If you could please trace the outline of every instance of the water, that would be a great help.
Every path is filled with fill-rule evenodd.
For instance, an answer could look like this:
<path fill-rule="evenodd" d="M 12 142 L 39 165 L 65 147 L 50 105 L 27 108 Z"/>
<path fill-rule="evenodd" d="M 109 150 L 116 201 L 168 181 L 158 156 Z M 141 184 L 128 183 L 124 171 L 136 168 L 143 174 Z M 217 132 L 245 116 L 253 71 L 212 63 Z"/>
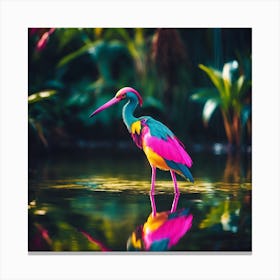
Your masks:
<path fill-rule="evenodd" d="M 192 170 L 195 180 L 194 185 L 177 176 L 180 192 L 179 196 L 174 195 L 172 182 L 169 172 L 157 171 L 156 194 L 150 197 L 150 168 L 144 156 L 140 152 L 129 156 L 120 153 L 99 155 L 82 153 L 74 154 L 69 154 L 62 156 L 52 156 L 47 159 L 35 160 L 31 158 L 29 162 L 29 178 L 28 217 L 29 232 L 28 241 L 29 251 L 115 251 L 140 250 L 181 251 L 185 252 L 198 251 L 251 251 L 251 170 L 250 157 L 244 155 L 237 157 L 218 156 L 204 153 L 193 155 L 194 163 Z"/>

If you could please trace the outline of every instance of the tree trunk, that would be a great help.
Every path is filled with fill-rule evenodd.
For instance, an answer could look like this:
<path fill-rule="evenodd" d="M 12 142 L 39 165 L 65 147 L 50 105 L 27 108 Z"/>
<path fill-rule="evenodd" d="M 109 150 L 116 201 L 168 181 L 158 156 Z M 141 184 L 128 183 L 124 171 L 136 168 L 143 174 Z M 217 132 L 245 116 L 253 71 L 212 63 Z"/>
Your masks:
<path fill-rule="evenodd" d="M 232 128 L 230 123 L 229 118 L 224 110 L 222 110 L 222 113 L 224 124 L 226 134 L 229 144 L 233 144 L 233 135 Z"/>

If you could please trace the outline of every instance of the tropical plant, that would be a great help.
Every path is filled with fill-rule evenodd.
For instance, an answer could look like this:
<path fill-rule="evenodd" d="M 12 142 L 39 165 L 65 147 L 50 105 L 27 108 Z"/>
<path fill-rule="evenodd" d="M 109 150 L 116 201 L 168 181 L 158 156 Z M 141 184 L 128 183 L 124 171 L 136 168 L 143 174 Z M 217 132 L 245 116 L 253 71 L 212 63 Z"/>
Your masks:
<path fill-rule="evenodd" d="M 216 225 L 221 225 L 224 231 L 229 231 L 236 232 L 238 229 L 238 225 L 239 213 L 241 208 L 241 204 L 240 201 L 231 201 L 227 199 L 228 200 L 221 201 L 217 203 L 217 205 L 211 207 L 205 218 L 200 222 L 199 227 L 201 229 L 211 228 L 212 227 Z"/>
<path fill-rule="evenodd" d="M 116 125 L 120 116 L 121 106 L 113 108 L 107 113 L 102 114 L 95 120 L 87 118 L 93 109 L 97 107 L 111 97 L 116 90 L 127 85 L 137 88 L 145 100 L 141 114 L 149 114 L 158 118 L 173 128 L 181 139 L 191 141 L 189 136 L 196 137 L 204 132 L 188 133 L 191 125 L 201 124 L 195 113 L 195 109 L 189 102 L 190 89 L 200 81 L 197 71 L 192 71 L 193 65 L 197 65 L 197 58 L 204 60 L 210 55 L 207 51 L 211 49 L 212 41 L 201 50 L 201 41 L 212 34 L 208 29 L 195 30 L 187 29 L 120 28 L 30 28 L 28 34 L 28 107 L 30 148 L 35 149 L 43 146 L 51 148 L 89 143 L 93 139 L 90 127 L 99 132 L 94 139 L 102 140 L 109 139 L 121 139 L 126 136 Z M 242 53 L 249 48 L 243 41 L 236 40 L 240 45 L 230 44 L 230 51 L 236 50 Z M 232 38 L 237 36 L 248 37 L 238 30 L 234 33 L 224 30 L 225 34 L 230 33 L 227 37 Z M 47 96 L 47 92 L 54 93 Z"/>
<path fill-rule="evenodd" d="M 241 145 L 242 133 L 243 128 L 249 123 L 251 114 L 251 102 L 250 93 L 251 81 L 245 74 L 241 72 L 238 62 L 235 60 L 224 64 L 222 71 L 200 64 L 199 63 L 199 68 L 205 72 L 213 83 L 214 88 L 203 88 L 198 90 L 193 94 L 191 96 L 191 100 L 205 103 L 204 104 L 202 114 L 202 118 L 205 125 L 207 126 L 215 110 L 219 107 L 222 115 L 226 135 L 229 143 L 239 146 Z"/>
<path fill-rule="evenodd" d="M 48 142 L 45 136 L 43 127 L 41 121 L 33 117 L 29 114 L 28 121 L 29 123 L 37 133 L 38 136 L 41 141 L 44 145 L 46 147 L 48 146 Z M 54 90 L 45 90 L 40 92 L 34 93 L 28 96 L 28 105 L 35 103 L 33 104 L 35 104 L 42 101 L 47 100 L 57 92 Z"/>

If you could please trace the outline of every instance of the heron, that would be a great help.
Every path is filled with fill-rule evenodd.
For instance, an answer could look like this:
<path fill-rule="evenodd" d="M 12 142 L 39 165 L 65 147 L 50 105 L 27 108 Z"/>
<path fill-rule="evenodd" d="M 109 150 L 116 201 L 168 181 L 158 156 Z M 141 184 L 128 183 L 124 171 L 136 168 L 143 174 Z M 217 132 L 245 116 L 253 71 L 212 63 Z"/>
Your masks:
<path fill-rule="evenodd" d="M 194 181 L 193 177 L 189 169 L 192 165 L 193 161 L 182 143 L 168 127 L 159 121 L 149 116 L 135 117 L 134 112 L 138 105 L 142 107 L 143 100 L 138 91 L 131 87 L 123 87 L 118 91 L 114 97 L 90 114 L 90 118 L 104 110 L 122 101 L 125 101 L 122 112 L 123 121 L 129 132 L 134 142 L 138 148 L 142 149 L 146 156 L 151 167 L 151 183 L 150 194 L 155 194 L 156 170 L 158 169 L 170 172 L 174 187 L 174 193 L 179 194 L 178 183 L 177 185 L 176 173 L 193 183 Z"/>

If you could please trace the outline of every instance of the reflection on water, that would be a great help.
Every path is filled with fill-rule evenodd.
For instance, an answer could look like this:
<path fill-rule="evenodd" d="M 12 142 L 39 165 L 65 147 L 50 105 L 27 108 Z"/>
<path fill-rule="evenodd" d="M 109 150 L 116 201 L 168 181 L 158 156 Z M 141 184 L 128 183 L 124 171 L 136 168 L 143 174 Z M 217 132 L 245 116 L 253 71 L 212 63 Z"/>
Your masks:
<path fill-rule="evenodd" d="M 149 196 L 150 184 L 150 169 L 144 158 L 137 159 L 114 157 L 88 157 L 67 155 L 67 157 L 53 158 L 47 161 L 32 163 L 29 167 L 29 199 L 28 203 L 29 215 L 29 251 L 120 251 L 133 250 L 210 251 L 251 251 L 251 173 L 250 164 L 244 164 L 244 159 L 239 163 L 225 157 L 213 156 L 207 159 L 200 155 L 196 159 L 196 164 L 193 169 L 195 180 L 195 185 L 183 180 L 178 180 L 181 196 L 174 196 L 172 183 L 167 172 L 158 173 L 158 177 L 155 196 Z"/>
<path fill-rule="evenodd" d="M 177 210 L 177 206 L 179 197 L 179 194 L 174 194 L 174 200 L 170 211 L 157 212 L 156 205 L 154 195 L 150 195 L 152 211 L 144 225 L 137 226 L 136 230 L 132 234 L 129 238 L 127 244 L 127 249 L 130 251 L 165 251 L 170 250 L 170 248 L 177 244 L 181 237 L 185 235 L 192 225 L 193 215 L 189 213 L 188 209 L 184 209 Z"/>

